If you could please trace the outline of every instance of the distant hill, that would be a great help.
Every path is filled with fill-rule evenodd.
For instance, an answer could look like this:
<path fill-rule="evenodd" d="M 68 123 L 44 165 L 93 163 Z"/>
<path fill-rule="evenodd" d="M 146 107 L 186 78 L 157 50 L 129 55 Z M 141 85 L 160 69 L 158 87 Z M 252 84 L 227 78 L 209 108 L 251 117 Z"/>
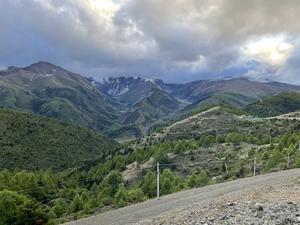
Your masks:
<path fill-rule="evenodd" d="M 255 97 L 251 97 L 237 93 L 231 92 L 225 92 L 222 91 L 214 93 L 210 93 L 205 96 L 201 99 L 194 102 L 186 107 L 182 110 L 183 113 L 193 111 L 198 109 L 202 107 L 202 106 L 217 105 L 227 105 L 241 108 L 248 104 L 257 100 Z"/>
<path fill-rule="evenodd" d="M 174 122 L 170 124 L 163 128 L 161 132 L 165 136 L 188 137 L 193 135 L 198 136 L 202 134 L 208 133 L 217 134 L 225 134 L 231 130 L 235 130 L 238 126 L 240 128 L 245 126 L 245 129 L 248 129 L 248 123 L 243 124 L 246 119 L 242 116 L 243 112 L 238 109 L 222 106 L 213 106 L 211 107 L 204 108 L 201 111 L 187 117 Z"/>
<path fill-rule="evenodd" d="M 132 106 L 128 112 L 124 113 L 122 117 L 122 121 L 123 127 L 114 131 L 108 134 L 113 137 L 120 139 L 125 138 L 131 136 L 137 137 L 141 136 L 147 132 L 153 125 L 161 123 L 161 122 L 170 118 L 183 106 L 180 102 L 172 97 L 162 90 L 158 88 L 153 88 L 148 94 Z"/>
<path fill-rule="evenodd" d="M 278 115 L 296 111 L 300 109 L 300 94 L 299 92 L 295 92 L 289 91 L 291 92 L 283 92 L 274 96 L 271 96 L 264 99 L 260 101 L 258 101 L 245 107 L 245 110 L 254 115 L 261 117 L 267 117 L 278 116 Z"/>
<path fill-rule="evenodd" d="M 292 90 L 300 90 L 300 87 L 298 86 L 276 82 L 262 82 L 252 81 L 246 78 L 234 78 L 230 79 L 210 80 L 202 80 L 176 85 L 171 86 L 170 96 L 171 95 L 176 98 L 188 100 L 192 102 L 192 104 L 199 103 L 203 101 L 210 101 L 216 103 L 224 103 L 223 100 L 238 106 L 249 104 L 264 97 L 277 94 L 283 91 Z"/>
<path fill-rule="evenodd" d="M 46 169 L 50 168 L 56 170 L 62 170 L 67 168 L 80 167 L 87 165 L 90 163 L 102 161 L 109 155 L 113 154 L 120 146 L 118 143 L 94 131 L 81 127 L 61 122 L 57 120 L 28 113 L 19 112 L 11 110 L 0 109 L 0 168 L 15 169 Z"/>
<path fill-rule="evenodd" d="M 145 79 L 138 77 L 111 77 L 101 82 L 95 82 L 96 87 L 100 90 L 103 95 L 110 97 L 115 101 L 121 104 L 131 107 L 145 97 L 151 92 L 153 88 L 159 88 L 160 80 Z"/>
<path fill-rule="evenodd" d="M 153 122 L 155 120 L 160 119 L 177 110 L 180 108 L 180 104 L 177 100 L 170 96 L 165 92 L 157 88 L 153 88 L 148 95 L 143 98 L 133 106 L 131 110 L 126 114 L 124 121 L 125 124 L 132 124 L 132 123 L 136 124 Z"/>
<path fill-rule="evenodd" d="M 60 119 L 65 121 L 79 124 L 91 128 L 103 131 L 109 129 L 117 124 L 118 113 L 112 105 L 106 101 L 99 91 L 83 76 L 70 72 L 62 68 L 46 62 L 39 62 L 23 68 L 14 67 L 10 67 L 6 70 L 0 72 L 0 107 L 5 108 L 9 108 L 22 110 L 35 113 Z"/>

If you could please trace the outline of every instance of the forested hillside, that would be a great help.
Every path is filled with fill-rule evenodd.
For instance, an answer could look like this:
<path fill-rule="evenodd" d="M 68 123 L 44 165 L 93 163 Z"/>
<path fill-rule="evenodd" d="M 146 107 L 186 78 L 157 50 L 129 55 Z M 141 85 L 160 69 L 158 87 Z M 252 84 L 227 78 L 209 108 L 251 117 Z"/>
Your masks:
<path fill-rule="evenodd" d="M 118 143 L 94 131 L 81 127 L 62 122 L 54 119 L 16 111 L 1 109 L 0 112 L 0 168 L 11 169 L 44 169 L 63 170 L 69 168 L 86 166 L 91 163 L 96 162 L 100 162 L 115 153 L 119 147 Z"/>
<path fill-rule="evenodd" d="M 101 163 L 84 163 L 85 167 L 79 167 L 58 172 L 51 170 L 0 170 L 0 205 L 10 205 L 10 214 L 0 207 L 1 222 L 6 225 L 17 224 L 53 224 L 80 218 L 91 214 L 109 210 L 113 207 L 121 207 L 155 197 L 156 193 L 156 163 L 166 163 L 171 166 L 161 166 L 161 178 L 160 189 L 162 195 L 190 188 L 197 187 L 253 175 L 253 161 L 255 157 L 257 162 L 256 170 L 257 174 L 275 171 L 300 166 L 300 154 L 297 150 L 300 137 L 300 125 L 299 121 L 279 119 L 264 119 L 246 116 L 241 110 L 222 106 L 210 108 L 168 126 L 164 129 L 124 146 L 122 151 L 118 151 Z M 75 136 L 78 141 L 71 147 L 90 146 L 88 142 L 97 143 L 94 139 L 98 140 L 103 138 L 90 131 L 43 117 L 38 117 L 23 113 L 1 110 L 1 121 L 2 132 L 7 132 L 7 141 L 9 148 L 16 146 L 32 146 L 33 139 L 37 141 L 34 156 L 46 163 L 44 151 L 52 148 L 44 148 L 41 141 L 45 138 L 55 146 L 55 154 L 59 154 L 59 148 L 63 153 L 59 155 L 67 163 L 70 157 L 72 163 L 75 152 L 69 152 L 70 148 L 65 148 Z M 76 159 L 83 164 L 81 157 L 88 157 L 82 151 L 93 155 L 96 160 L 97 154 L 90 153 L 88 149 L 81 148 Z M 113 145 L 119 146 L 113 142 L 107 142 L 105 146 L 109 149 Z M 50 162 L 54 163 L 57 156 L 49 156 Z M 10 155 L 10 160 L 20 163 L 18 159 Z M 24 153 L 25 159 L 32 156 Z M 20 148 L 16 148 L 16 152 L 24 151 Z M 18 218 L 19 223 L 12 222 Z M 287 154 L 290 158 L 287 164 Z M 20 136 L 24 141 L 20 142 Z"/>
<path fill-rule="evenodd" d="M 300 93 L 298 92 L 283 92 L 277 95 L 268 97 L 262 100 L 249 105 L 245 107 L 245 110 L 256 116 L 263 117 L 267 117 L 278 116 L 278 115 L 296 111 L 300 110 Z"/>

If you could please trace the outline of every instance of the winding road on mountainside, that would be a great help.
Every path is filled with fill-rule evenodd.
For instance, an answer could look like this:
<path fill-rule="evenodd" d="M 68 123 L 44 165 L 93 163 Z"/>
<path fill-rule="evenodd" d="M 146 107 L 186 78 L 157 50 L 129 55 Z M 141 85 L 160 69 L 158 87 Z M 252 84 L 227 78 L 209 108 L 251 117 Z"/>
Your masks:
<path fill-rule="evenodd" d="M 204 205 L 209 201 L 215 200 L 229 194 L 233 194 L 237 193 L 246 192 L 265 185 L 273 185 L 283 183 L 294 178 L 300 178 L 300 169 L 293 169 L 273 173 L 255 176 L 217 184 L 195 189 L 188 190 L 176 193 L 161 197 L 160 200 L 153 199 L 145 202 L 96 215 L 91 217 L 67 223 L 64 225 L 126 225 L 133 224 L 142 220 L 166 214 L 179 212 L 184 208 L 197 204 Z"/>

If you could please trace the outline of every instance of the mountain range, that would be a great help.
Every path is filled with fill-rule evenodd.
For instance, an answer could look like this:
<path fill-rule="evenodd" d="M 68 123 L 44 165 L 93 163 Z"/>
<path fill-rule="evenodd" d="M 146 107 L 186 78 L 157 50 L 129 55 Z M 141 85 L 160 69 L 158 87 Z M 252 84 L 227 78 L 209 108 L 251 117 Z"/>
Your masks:
<path fill-rule="evenodd" d="M 133 138 L 144 134 L 157 124 L 167 121 L 179 115 L 189 113 L 204 105 L 211 105 L 224 104 L 242 108 L 270 96 L 278 94 L 284 91 L 299 91 L 300 87 L 277 82 L 263 82 L 253 81 L 247 78 L 235 78 L 212 80 L 200 80 L 181 84 L 167 83 L 161 80 L 144 79 L 139 77 L 112 77 L 101 82 L 66 70 L 60 67 L 47 62 L 38 62 L 29 66 L 20 68 L 12 66 L 0 72 L 0 107 L 20 110 L 55 118 L 68 122 L 73 123 L 100 131 L 114 138 L 121 139 Z"/>

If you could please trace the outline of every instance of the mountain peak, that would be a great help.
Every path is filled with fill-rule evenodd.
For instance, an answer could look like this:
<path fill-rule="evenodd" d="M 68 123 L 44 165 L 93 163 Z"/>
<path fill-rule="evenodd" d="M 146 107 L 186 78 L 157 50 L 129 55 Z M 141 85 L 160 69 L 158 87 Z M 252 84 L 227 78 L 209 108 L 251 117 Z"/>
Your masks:
<path fill-rule="evenodd" d="M 56 72 L 67 72 L 66 70 L 60 67 L 48 62 L 44 61 L 41 61 L 34 63 L 27 67 L 23 68 L 24 69 L 28 71 L 44 75 L 52 74 Z"/>

